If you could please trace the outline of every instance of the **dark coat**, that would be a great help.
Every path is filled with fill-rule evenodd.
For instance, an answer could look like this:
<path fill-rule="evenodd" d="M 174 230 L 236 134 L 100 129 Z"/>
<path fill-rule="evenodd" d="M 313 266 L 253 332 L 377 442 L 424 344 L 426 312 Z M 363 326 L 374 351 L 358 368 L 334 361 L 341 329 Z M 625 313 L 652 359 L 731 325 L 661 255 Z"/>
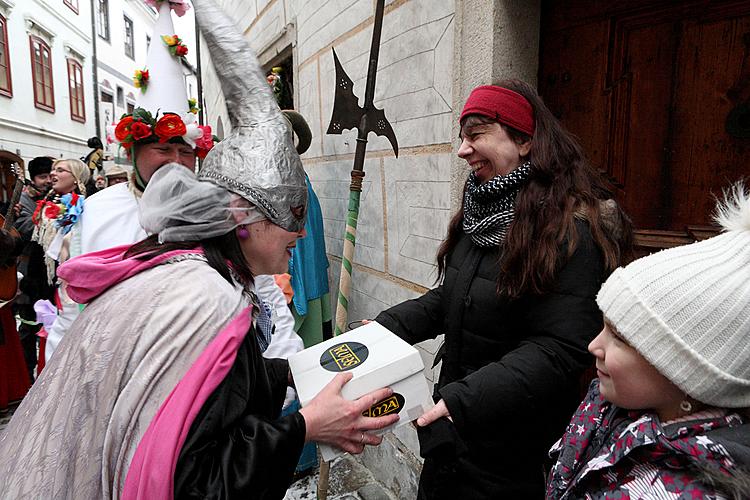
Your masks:
<path fill-rule="evenodd" d="M 456 449 L 466 448 L 466 453 L 456 460 L 449 452 L 426 460 L 420 483 L 420 497 L 425 498 L 542 498 L 544 491 L 543 466 L 548 448 L 558 439 L 580 399 L 579 378 L 592 361 L 586 347 L 602 328 L 602 316 L 595 302 L 595 297 L 605 277 L 603 256 L 594 243 L 587 223 L 577 219 L 578 244 L 574 253 L 560 268 L 550 293 L 511 300 L 497 295 L 498 250 L 478 248 L 464 233 L 448 258 L 443 283 L 420 298 L 402 303 L 381 313 L 375 320 L 413 344 L 445 333 L 441 373 L 434 396 L 444 400 L 453 420 L 460 442 Z M 428 443 L 420 442 L 423 452 Z"/>
<path fill-rule="evenodd" d="M 306 429 L 304 417 L 298 412 L 280 418 L 280 414 L 288 383 L 288 363 L 282 359 L 263 359 L 253 329 L 242 342 L 230 372 L 206 401 L 193 422 L 179 456 L 174 477 L 176 499 L 282 499 L 291 481 L 304 444 Z"/>
<path fill-rule="evenodd" d="M 605 401 L 599 391 L 599 379 L 592 382 L 589 392 L 574 415 L 563 437 L 550 452 L 559 458 L 552 470 L 546 498 L 560 500 L 584 498 L 594 500 L 622 498 L 641 498 L 647 493 L 650 498 L 728 498 L 737 499 L 750 497 L 750 425 L 746 417 L 728 410 L 722 415 L 704 415 L 663 425 L 656 415 L 649 412 L 624 410 Z"/>

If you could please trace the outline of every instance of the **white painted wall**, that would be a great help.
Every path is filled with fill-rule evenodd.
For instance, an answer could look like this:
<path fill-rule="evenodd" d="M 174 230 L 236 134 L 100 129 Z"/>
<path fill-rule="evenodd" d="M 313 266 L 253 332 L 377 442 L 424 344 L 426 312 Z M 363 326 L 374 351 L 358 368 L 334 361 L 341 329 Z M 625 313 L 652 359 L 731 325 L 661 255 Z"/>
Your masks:
<path fill-rule="evenodd" d="M 78 157 L 87 154 L 86 140 L 95 133 L 93 99 L 90 15 L 89 1 L 79 0 L 79 10 L 78 15 L 60 0 L 0 0 L 0 11 L 7 21 L 8 37 L 13 93 L 11 98 L 0 95 L 0 148 L 18 154 L 27 161 L 38 155 L 50 155 L 56 157 Z M 51 50 L 55 107 L 54 113 L 36 108 L 34 104 L 29 33 L 39 34 L 48 41 Z M 83 69 L 86 123 L 71 120 L 69 97 L 67 63 L 66 58 L 72 54 L 81 62 Z"/>

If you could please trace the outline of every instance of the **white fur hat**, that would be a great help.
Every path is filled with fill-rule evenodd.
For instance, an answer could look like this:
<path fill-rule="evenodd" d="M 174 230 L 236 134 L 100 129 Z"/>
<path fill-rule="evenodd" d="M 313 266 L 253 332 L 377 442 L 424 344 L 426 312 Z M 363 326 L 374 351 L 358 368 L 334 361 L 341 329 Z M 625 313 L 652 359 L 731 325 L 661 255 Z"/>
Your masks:
<path fill-rule="evenodd" d="M 722 234 L 701 242 L 665 250 L 637 260 L 624 268 L 617 269 L 603 285 L 597 297 L 598 305 L 620 335 L 660 372 L 688 395 L 703 403 L 719 407 L 750 407 L 750 194 L 739 183 L 726 196 L 726 201 L 718 206 L 716 220 L 723 228 Z"/>

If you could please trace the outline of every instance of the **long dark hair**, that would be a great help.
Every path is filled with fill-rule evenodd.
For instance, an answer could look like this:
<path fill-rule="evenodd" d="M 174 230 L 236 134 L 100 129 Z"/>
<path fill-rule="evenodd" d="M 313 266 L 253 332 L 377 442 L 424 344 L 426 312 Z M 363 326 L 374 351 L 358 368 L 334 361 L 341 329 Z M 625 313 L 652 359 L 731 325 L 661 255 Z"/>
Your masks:
<path fill-rule="evenodd" d="M 235 281 L 232 277 L 233 273 L 245 286 L 253 282 L 253 275 L 246 261 L 234 231 L 231 231 L 223 235 L 196 241 L 158 243 L 158 235 L 152 235 L 130 247 L 125 254 L 125 258 L 132 257 L 144 260 L 175 250 L 188 250 L 202 248 L 208 264 L 232 285 Z"/>
<path fill-rule="evenodd" d="M 500 294 L 515 298 L 527 293 L 540 294 L 550 290 L 558 270 L 577 248 L 578 236 L 574 221 L 576 216 L 583 217 L 588 221 L 593 239 L 603 254 L 606 271 L 610 272 L 630 258 L 632 251 L 632 227 L 626 215 L 615 205 L 615 227 L 602 220 L 600 203 L 613 198 L 603 178 L 588 162 L 578 141 L 560 124 L 531 85 L 519 80 L 504 80 L 493 84 L 515 91 L 525 97 L 532 106 L 535 119 L 535 129 L 533 137 L 501 124 L 512 140 L 521 145 L 531 139 L 531 147 L 526 159 L 531 161 L 533 168 L 528 181 L 516 199 L 514 220 L 510 225 L 501 251 L 498 290 Z M 444 276 L 448 256 L 458 242 L 462 232 L 463 206 L 450 222 L 447 236 L 438 250 L 438 281 Z M 561 246 L 567 240 L 565 255 L 561 255 Z"/>

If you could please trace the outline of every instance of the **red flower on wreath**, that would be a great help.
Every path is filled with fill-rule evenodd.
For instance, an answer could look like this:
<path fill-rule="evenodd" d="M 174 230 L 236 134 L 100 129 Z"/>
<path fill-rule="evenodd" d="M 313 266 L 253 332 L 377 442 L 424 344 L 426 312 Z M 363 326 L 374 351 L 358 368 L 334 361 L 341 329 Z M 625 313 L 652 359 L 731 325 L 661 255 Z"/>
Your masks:
<path fill-rule="evenodd" d="M 136 141 L 149 137 L 152 133 L 151 127 L 147 124 L 141 121 L 134 121 L 130 127 L 130 131 L 132 135 L 133 140 Z"/>
<path fill-rule="evenodd" d="M 47 218 L 52 219 L 56 219 L 60 212 L 60 206 L 56 204 L 51 202 L 47 202 L 44 210 L 44 214 Z"/>
<path fill-rule="evenodd" d="M 179 116 L 174 114 L 166 114 L 159 120 L 154 128 L 154 132 L 159 138 L 159 143 L 164 143 L 174 137 L 181 137 L 187 133 L 185 124 Z"/>
<path fill-rule="evenodd" d="M 118 141 L 122 142 L 126 139 L 130 132 L 130 127 L 133 122 L 132 116 L 124 116 L 120 121 L 116 127 L 115 132 L 115 136 Z"/>

